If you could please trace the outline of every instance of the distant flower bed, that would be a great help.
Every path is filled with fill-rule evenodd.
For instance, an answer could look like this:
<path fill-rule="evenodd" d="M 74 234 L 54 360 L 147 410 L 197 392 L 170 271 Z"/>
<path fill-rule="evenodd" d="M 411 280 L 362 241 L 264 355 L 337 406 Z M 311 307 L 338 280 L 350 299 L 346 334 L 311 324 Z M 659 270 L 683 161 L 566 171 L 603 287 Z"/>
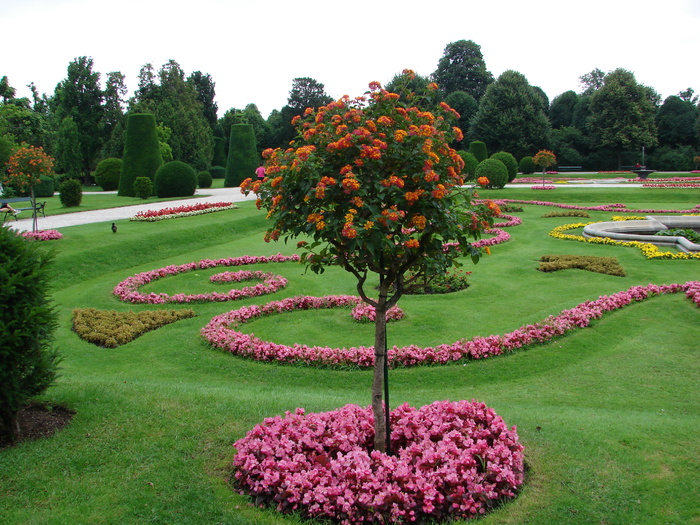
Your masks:
<path fill-rule="evenodd" d="M 700 182 L 648 182 L 648 181 L 642 184 L 642 188 L 671 188 L 675 189 L 680 188 L 685 188 L 700 189 Z"/>
<path fill-rule="evenodd" d="M 464 359 L 481 359 L 514 351 L 532 344 L 547 342 L 570 331 L 588 326 L 590 322 L 606 313 L 660 294 L 684 292 L 696 305 L 700 306 L 700 281 L 690 281 L 684 284 L 636 286 L 609 296 L 601 296 L 593 301 L 587 301 L 540 322 L 523 326 L 510 333 L 460 340 L 454 343 L 422 348 L 414 345 L 390 348 L 387 355 L 391 367 L 435 364 L 443 364 Z M 373 367 L 374 361 L 374 347 L 335 348 L 297 344 L 289 346 L 261 340 L 253 335 L 245 334 L 237 330 L 240 325 L 258 318 L 287 312 L 345 307 L 359 303 L 360 298 L 353 296 L 329 296 L 321 297 L 297 296 L 261 305 L 246 306 L 214 317 L 201 331 L 202 336 L 213 346 L 236 355 L 262 361 L 311 364 L 317 366 L 353 366 L 363 368 Z"/>
<path fill-rule="evenodd" d="M 64 236 L 56 230 L 40 230 L 38 231 L 31 231 L 23 232 L 22 235 L 24 238 L 31 239 L 39 241 L 56 240 L 60 239 Z"/>
<path fill-rule="evenodd" d="M 258 273 L 251 272 L 230 274 L 221 278 L 222 282 L 229 278 L 229 282 L 261 278 L 263 282 L 240 289 L 234 289 L 224 293 L 216 292 L 189 295 L 185 294 L 170 295 L 163 293 L 154 293 L 144 294 L 139 291 L 140 287 L 161 278 L 200 269 L 204 269 L 222 266 L 238 266 L 276 262 L 299 261 L 299 255 L 285 256 L 279 254 L 272 256 L 246 256 L 234 258 L 211 260 L 207 259 L 177 266 L 171 266 L 138 274 L 128 278 L 114 287 L 114 294 L 122 301 L 134 303 L 160 304 L 165 303 L 218 302 L 235 300 L 263 295 L 274 292 L 286 286 L 287 280 L 283 277 L 268 273 Z"/>
<path fill-rule="evenodd" d="M 391 456 L 372 449 L 374 433 L 372 408 L 349 405 L 335 411 L 306 414 L 303 409 L 265 420 L 233 445 L 238 449 L 233 460 L 235 471 L 235 485 L 241 493 L 252 496 L 258 504 L 274 506 L 281 512 L 299 512 L 303 517 L 329 519 L 344 525 L 371 522 L 388 524 L 476 518 L 506 500 L 514 497 L 524 478 L 524 455 L 515 427 L 510 429 L 491 407 L 476 401 L 439 401 L 416 409 L 405 403 L 390 412 L 391 447 L 395 454 Z"/>
<path fill-rule="evenodd" d="M 545 185 L 539 184 L 541 185 L 535 185 L 531 187 L 531 189 L 536 190 L 552 190 L 556 189 L 556 186 L 552 185 Z"/>
<path fill-rule="evenodd" d="M 661 251 L 655 244 L 637 241 L 620 241 L 612 239 L 608 237 L 592 237 L 588 238 L 581 235 L 575 235 L 563 233 L 568 230 L 582 228 L 595 222 L 588 223 L 578 223 L 563 225 L 553 229 L 549 234 L 552 237 L 564 240 L 573 240 L 581 242 L 586 242 L 594 244 L 603 244 L 639 248 L 647 259 L 700 259 L 700 252 L 689 253 L 679 252 Z"/>
<path fill-rule="evenodd" d="M 152 222 L 169 219 L 183 217 L 194 216 L 209 213 L 238 208 L 235 204 L 228 202 L 221 202 L 217 203 L 201 203 L 170 208 L 166 208 L 158 210 L 139 212 L 133 217 L 130 218 L 131 221 L 141 221 Z"/>

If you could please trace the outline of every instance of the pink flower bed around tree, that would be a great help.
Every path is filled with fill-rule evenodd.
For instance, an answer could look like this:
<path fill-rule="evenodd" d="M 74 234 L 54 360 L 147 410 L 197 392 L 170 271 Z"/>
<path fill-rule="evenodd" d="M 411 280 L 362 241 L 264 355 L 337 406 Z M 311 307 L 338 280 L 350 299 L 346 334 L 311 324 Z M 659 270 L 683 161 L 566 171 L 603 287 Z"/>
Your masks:
<path fill-rule="evenodd" d="M 231 209 L 237 209 L 236 205 L 230 202 L 219 202 L 217 203 L 199 203 L 170 208 L 166 208 L 159 210 L 150 210 L 142 212 L 138 212 L 135 216 L 130 218 L 131 221 L 140 221 L 153 222 L 161 220 L 198 215 Z"/>
<path fill-rule="evenodd" d="M 56 240 L 60 239 L 63 237 L 61 233 L 56 230 L 40 230 L 36 231 L 31 231 L 23 232 L 22 235 L 24 238 L 31 239 L 39 241 Z"/>
<path fill-rule="evenodd" d="M 167 303 L 218 302 L 242 299 L 272 293 L 286 286 L 287 280 L 283 277 L 267 273 L 260 273 L 264 282 L 248 287 L 231 290 L 225 293 L 216 292 L 197 294 L 180 294 L 170 295 L 163 293 L 152 293 L 144 294 L 139 291 L 140 287 L 162 278 L 200 269 L 214 268 L 220 266 L 238 266 L 276 262 L 300 261 L 299 255 L 285 256 L 279 254 L 268 257 L 262 256 L 247 256 L 213 260 L 207 259 L 177 266 L 173 265 L 163 268 L 137 274 L 124 280 L 115 287 L 113 293 L 122 301 L 134 303 L 160 304 Z M 246 274 L 236 274 L 243 280 L 242 276 L 247 275 L 252 279 L 256 279 L 253 271 Z"/>
<path fill-rule="evenodd" d="M 281 512 L 298 512 L 307 517 L 329 518 L 346 525 L 364 522 L 398 523 L 471 518 L 478 516 L 505 500 L 513 498 L 523 482 L 524 459 L 515 426 L 511 430 L 494 410 L 476 401 L 440 401 L 416 409 L 404 404 L 391 412 L 391 448 L 396 454 L 392 456 L 373 450 L 373 417 L 371 408 L 351 405 L 330 412 L 305 414 L 304 409 L 265 420 L 235 444 L 235 484 L 240 492 L 254 497 L 257 503 L 274 506 Z"/>
<path fill-rule="evenodd" d="M 480 359 L 511 352 L 529 345 L 548 342 L 573 330 L 588 326 L 592 320 L 599 318 L 605 313 L 619 309 L 632 303 L 662 294 L 683 292 L 691 301 L 700 307 L 700 281 L 690 281 L 683 284 L 633 286 L 627 290 L 582 303 L 557 315 L 548 317 L 541 322 L 522 326 L 511 332 L 501 335 L 478 336 L 468 340 L 464 339 L 454 343 L 422 348 L 416 345 L 401 347 L 394 346 L 388 353 L 389 364 L 393 367 L 433 364 L 444 364 L 465 359 Z M 263 316 L 295 311 L 343 307 L 358 304 L 361 298 L 353 296 L 330 296 L 320 297 L 298 296 L 260 305 L 248 306 L 216 316 L 202 329 L 201 334 L 209 344 L 233 354 L 258 360 L 310 364 L 316 366 L 352 366 L 364 368 L 372 367 L 374 362 L 374 347 L 336 348 L 298 344 L 291 346 L 261 340 L 253 335 L 240 332 L 236 328 L 240 325 Z"/>
<path fill-rule="evenodd" d="M 370 322 L 375 322 L 376 318 L 376 311 L 374 307 L 366 303 L 363 302 L 356 305 L 352 310 L 351 314 L 354 320 L 361 323 Z M 404 311 L 397 306 L 394 306 L 385 313 L 387 322 L 403 319 L 404 315 Z"/>

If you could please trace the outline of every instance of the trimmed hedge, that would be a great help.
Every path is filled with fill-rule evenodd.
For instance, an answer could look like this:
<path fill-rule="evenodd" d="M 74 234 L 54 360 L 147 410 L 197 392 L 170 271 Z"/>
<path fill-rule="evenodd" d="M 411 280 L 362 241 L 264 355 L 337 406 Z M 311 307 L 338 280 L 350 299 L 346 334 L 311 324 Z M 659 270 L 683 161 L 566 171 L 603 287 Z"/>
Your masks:
<path fill-rule="evenodd" d="M 473 154 L 476 158 L 478 162 L 482 162 L 488 158 L 487 148 L 485 143 L 481 141 L 472 141 L 469 146 L 469 153 Z"/>
<path fill-rule="evenodd" d="M 153 181 L 156 173 L 163 163 L 161 155 L 155 118 L 154 114 L 133 114 L 128 116 L 123 161 L 118 192 L 119 196 L 136 196 L 134 189 L 134 182 L 139 177 L 146 177 Z"/>
<path fill-rule="evenodd" d="M 578 255 L 545 255 L 540 258 L 538 270 L 545 272 L 551 272 L 568 269 L 579 269 L 602 274 L 625 277 L 625 273 L 617 258 L 613 257 L 582 256 Z"/>
<path fill-rule="evenodd" d="M 114 191 L 119 189 L 119 182 L 123 163 L 121 159 L 117 158 L 108 158 L 101 161 L 97 166 L 94 175 L 97 186 L 98 185 L 105 191 Z"/>
<path fill-rule="evenodd" d="M 506 167 L 508 171 L 508 182 L 512 182 L 516 177 L 518 173 L 518 163 L 513 155 L 505 151 L 501 151 L 493 154 L 490 158 L 500 160 Z"/>
<path fill-rule="evenodd" d="M 197 183 L 199 188 L 211 188 L 213 181 L 213 179 L 209 171 L 200 171 L 197 175 Z"/>
<path fill-rule="evenodd" d="M 35 198 L 46 197 L 52 197 L 55 192 L 55 180 L 53 177 L 46 175 L 40 175 L 40 182 L 34 186 L 34 192 Z"/>
<path fill-rule="evenodd" d="M 475 180 L 476 168 L 478 164 L 478 160 L 476 158 L 473 154 L 466 151 L 458 151 L 458 153 L 466 164 L 463 170 L 464 178 L 465 181 Z"/>
<path fill-rule="evenodd" d="M 150 178 L 146 177 L 137 177 L 133 184 L 134 196 L 143 199 L 147 199 L 153 195 L 153 183 Z"/>
<path fill-rule="evenodd" d="M 489 187 L 499 189 L 503 188 L 508 181 L 508 171 L 504 163 L 497 159 L 490 158 L 480 162 L 477 167 L 475 176 L 477 180 L 481 177 L 486 177 L 489 181 Z"/>
<path fill-rule="evenodd" d="M 213 179 L 225 179 L 226 173 L 226 168 L 222 166 L 213 166 L 208 170 L 211 175 Z"/>
<path fill-rule="evenodd" d="M 224 183 L 224 187 L 237 187 L 247 178 L 255 178 L 255 170 L 260 164 L 260 160 L 256 145 L 256 139 L 252 125 L 246 124 L 236 124 L 231 127 L 228 158 L 226 169 L 226 175 Z"/>
<path fill-rule="evenodd" d="M 159 168 L 155 175 L 155 180 L 154 185 L 156 195 L 160 198 L 193 196 L 197 187 L 197 176 L 195 170 L 189 165 L 180 161 L 173 161 L 165 164 Z"/>
<path fill-rule="evenodd" d="M 520 172 L 525 175 L 533 174 L 537 168 L 533 161 L 532 156 L 525 156 L 520 160 L 519 167 Z"/>
<path fill-rule="evenodd" d="M 68 179 L 61 183 L 59 187 L 60 199 L 61 202 L 64 207 L 76 207 L 80 205 L 82 201 L 82 185 L 77 179 Z"/>

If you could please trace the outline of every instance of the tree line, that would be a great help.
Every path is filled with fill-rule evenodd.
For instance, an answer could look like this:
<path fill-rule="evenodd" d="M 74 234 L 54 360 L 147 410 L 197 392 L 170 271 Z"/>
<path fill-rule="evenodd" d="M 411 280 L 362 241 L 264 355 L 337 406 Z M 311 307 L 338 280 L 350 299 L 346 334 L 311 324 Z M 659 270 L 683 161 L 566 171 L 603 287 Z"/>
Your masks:
<path fill-rule="evenodd" d="M 686 171 L 692 169 L 700 142 L 700 108 L 692 87 L 663 100 L 653 88 L 637 83 L 633 73 L 622 68 L 606 73 L 596 69 L 580 77 L 581 91 L 566 91 L 550 101 L 542 89 L 531 85 L 523 74 L 510 69 L 495 78 L 487 68 L 479 45 L 468 39 L 447 44 L 434 72 L 427 76 L 417 75 L 412 81 L 416 91 L 436 82 L 442 99 L 461 114 L 458 124 L 465 134 L 464 142 L 456 148 L 466 150 L 470 141 L 484 141 L 490 153 L 505 150 L 519 159 L 545 148 L 555 151 L 560 165 L 581 166 L 590 170 L 605 170 L 643 163 L 654 169 Z M 241 109 L 232 107 L 219 116 L 214 81 L 210 75 L 196 70 L 188 76 L 175 60 L 170 60 L 156 71 L 152 64 L 143 65 L 133 97 L 127 98 L 128 89 L 122 72 L 108 72 L 103 86 L 100 73 L 93 70 L 93 58 L 82 56 L 69 63 L 66 78 L 57 84 L 52 95 L 40 94 L 32 82 L 29 86 L 32 98 L 18 98 L 7 76 L 0 78 L 0 166 L 23 144 L 40 146 L 56 159 L 56 171 L 65 177 L 89 179 L 100 159 L 122 157 L 127 116 L 136 113 L 154 113 L 163 161 L 180 160 L 199 170 L 225 165 L 231 125 L 243 123 L 253 126 L 259 151 L 271 147 L 284 147 L 296 136 L 291 121 L 308 107 L 316 108 L 332 101 L 323 84 L 310 77 L 294 78 L 286 105 L 264 119 L 254 102 Z M 397 74 L 384 85 L 389 91 L 398 78 Z"/>

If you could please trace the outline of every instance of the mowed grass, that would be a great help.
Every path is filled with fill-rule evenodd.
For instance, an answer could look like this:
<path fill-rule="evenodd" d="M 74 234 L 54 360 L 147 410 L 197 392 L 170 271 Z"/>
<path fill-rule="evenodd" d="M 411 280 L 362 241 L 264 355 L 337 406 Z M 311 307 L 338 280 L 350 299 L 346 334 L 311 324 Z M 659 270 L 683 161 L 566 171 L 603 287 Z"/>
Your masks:
<path fill-rule="evenodd" d="M 134 273 L 207 258 L 294 253 L 294 243 L 264 244 L 265 216 L 247 201 L 239 209 L 190 218 L 150 223 L 119 222 L 116 236 L 103 223 L 65 228 L 63 240 L 41 245 L 55 250 L 53 298 L 59 313 L 57 345 L 64 357 L 58 382 L 40 399 L 70 407 L 77 413 L 70 425 L 52 438 L 22 444 L 0 452 L 0 522 L 11 524 L 215 524 L 300 524 L 303 519 L 257 508 L 230 488 L 232 444 L 261 420 L 304 406 L 309 411 L 327 411 L 349 403 L 370 404 L 371 371 L 320 369 L 243 360 L 209 348 L 197 333 L 215 315 L 234 308 L 300 294 L 319 295 L 356 292 L 353 279 L 337 268 L 318 276 L 291 262 L 250 267 L 285 275 L 289 287 L 273 295 L 232 303 L 193 305 L 198 316 L 167 326 L 114 350 L 101 349 L 82 341 L 70 330 L 72 309 L 88 307 L 125 311 L 167 307 L 119 303 L 111 293 L 115 285 Z M 509 425 L 516 425 L 528 459 L 528 480 L 518 498 L 479 521 L 485 524 L 700 523 L 700 399 L 699 309 L 679 294 L 654 298 L 610 314 L 561 339 L 496 358 L 441 366 L 396 369 L 390 372 L 391 403 L 419 406 L 438 400 L 478 399 L 495 408 Z M 406 296 L 400 302 L 407 318 L 389 325 L 389 344 L 435 345 L 477 335 L 501 334 L 596 297 L 647 283 L 684 282 L 700 278 L 699 261 L 648 261 L 635 249 L 556 240 L 546 234 L 557 225 L 611 219 L 612 212 L 590 212 L 591 219 L 540 217 L 554 208 L 524 204 L 523 225 L 507 229 L 513 239 L 497 247 L 477 265 L 464 264 L 472 273 L 469 289 L 445 296 Z M 277 315 L 246 324 L 244 330 L 277 342 L 344 346 L 372 344 L 372 326 L 353 323 L 347 309 Z M 594 205 L 618 202 L 641 208 L 688 209 L 700 201 L 697 190 L 590 188 L 561 188 L 548 192 L 510 188 L 481 194 L 485 196 Z M 580 254 L 617 257 L 626 272 L 625 278 L 572 270 L 544 274 L 536 270 L 539 257 L 546 254 Z M 149 285 L 148 291 L 197 293 L 234 286 L 209 284 L 209 276 L 220 269 L 183 274 Z"/>

